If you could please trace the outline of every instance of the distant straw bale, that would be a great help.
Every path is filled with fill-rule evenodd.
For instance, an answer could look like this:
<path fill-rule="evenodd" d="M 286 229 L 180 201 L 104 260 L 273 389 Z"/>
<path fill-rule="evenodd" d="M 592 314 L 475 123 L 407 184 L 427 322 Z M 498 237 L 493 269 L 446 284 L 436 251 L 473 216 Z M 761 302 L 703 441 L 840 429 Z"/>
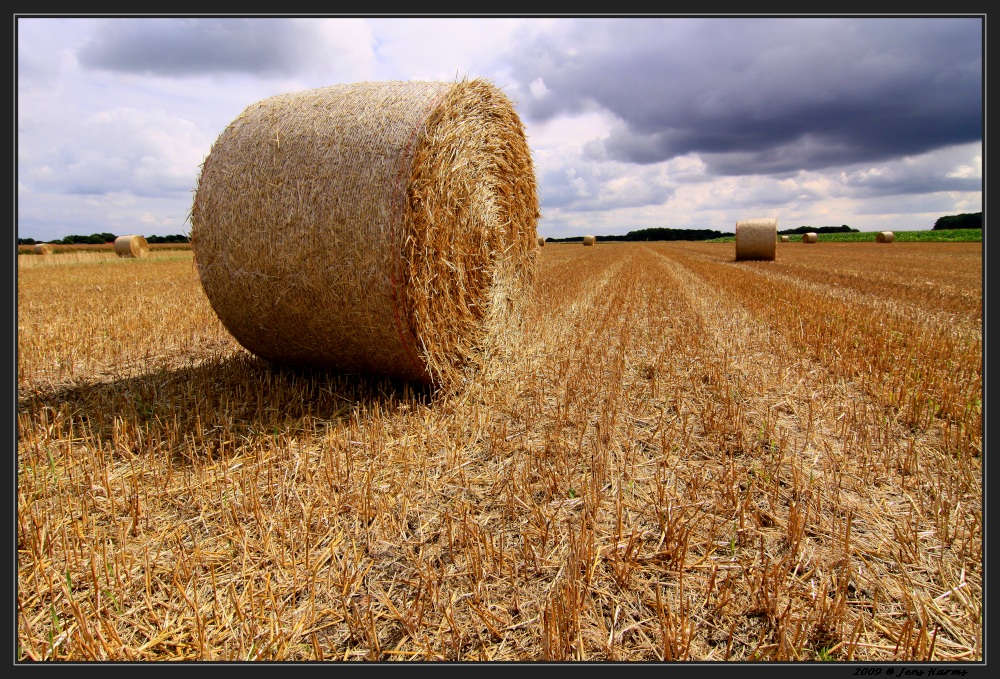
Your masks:
<path fill-rule="evenodd" d="M 44 255 L 52 254 L 54 249 L 52 245 L 47 243 L 39 243 L 34 246 L 34 253 Z"/>
<path fill-rule="evenodd" d="M 810 232 L 803 234 L 802 239 L 802 243 L 816 243 L 818 240 L 818 236 L 816 232 Z"/>
<path fill-rule="evenodd" d="M 116 238 L 114 242 L 114 250 L 119 257 L 143 258 L 147 256 L 149 252 L 149 247 L 148 243 L 144 237 L 140 235 L 123 235 Z"/>
<path fill-rule="evenodd" d="M 539 236 L 538 238 L 537 236 L 537 242 L 538 246 L 543 247 L 545 246 L 545 240 L 543 237 Z"/>
<path fill-rule="evenodd" d="M 192 210 L 192 246 L 203 289 L 223 325 L 249 351 L 274 364 L 376 374 L 434 384 L 452 384 L 519 315 L 534 273 L 539 206 L 533 165 L 522 122 L 507 96 L 488 80 L 476 79 L 457 82 L 396 81 L 341 84 L 269 97 L 247 107 L 219 136 L 202 166 Z"/>
<path fill-rule="evenodd" d="M 582 242 L 584 246 L 592 246 L 596 244 L 596 236 L 592 235 L 585 235 Z"/>
<path fill-rule="evenodd" d="M 780 242 L 789 242 L 790 239 L 788 235 L 784 235 L 780 236 Z"/>
<path fill-rule="evenodd" d="M 894 242 L 894 233 L 891 231 L 883 231 L 876 234 L 876 242 L 881 243 L 890 243 Z"/>
<path fill-rule="evenodd" d="M 738 220 L 735 227 L 735 257 L 736 261 L 747 260 L 774 260 L 776 251 L 776 240 L 777 220 L 772 218 L 756 218 L 752 219 Z"/>

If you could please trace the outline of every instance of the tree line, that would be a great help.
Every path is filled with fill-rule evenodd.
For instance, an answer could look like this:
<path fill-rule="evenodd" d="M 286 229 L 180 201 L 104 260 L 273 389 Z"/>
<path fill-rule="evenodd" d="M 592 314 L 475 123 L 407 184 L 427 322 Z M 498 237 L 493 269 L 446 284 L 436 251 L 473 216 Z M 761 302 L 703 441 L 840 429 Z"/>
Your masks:
<path fill-rule="evenodd" d="M 94 233 L 88 236 L 80 235 L 70 235 L 60 239 L 45 241 L 38 241 L 32 238 L 17 238 L 18 245 L 33 245 L 41 243 L 56 245 L 89 244 L 98 244 L 113 243 L 117 237 L 114 233 Z M 190 243 L 189 237 L 181 234 L 162 236 L 152 235 L 145 238 L 148 244 L 167 243 Z"/>
<path fill-rule="evenodd" d="M 647 241 L 689 241 L 708 240 L 733 235 L 718 230 L 702 229 L 681 229 L 662 227 L 654 227 L 630 231 L 624 235 L 596 236 L 597 241 L 624 241 L 628 242 Z M 858 232 L 846 224 L 841 226 L 824 226 L 820 227 L 804 226 L 778 231 L 779 234 L 800 234 L 808 232 L 825 233 Z M 582 242 L 583 236 L 571 236 L 573 237 L 556 238 L 552 237 L 546 238 L 546 242 Z"/>
<path fill-rule="evenodd" d="M 932 230 L 959 229 L 983 229 L 983 224 L 982 211 L 975 213 L 963 213 L 956 215 L 940 217 L 935 223 Z"/>
<path fill-rule="evenodd" d="M 715 230 L 705 229 L 680 229 L 664 227 L 654 227 L 630 231 L 624 235 L 596 235 L 597 241 L 648 241 L 709 240 L 726 236 L 731 234 Z M 17 238 L 18 245 L 34 245 L 40 243 L 46 243 L 57 245 L 114 243 L 117 235 L 105 232 L 88 235 L 70 235 L 60 239 L 45 241 L 39 241 L 32 238 Z M 982 212 L 944 216 L 939 218 L 933 226 L 933 230 L 956 229 L 983 229 Z M 816 227 L 804 225 L 791 229 L 780 230 L 776 233 L 783 235 L 795 235 L 809 232 L 830 233 L 858 232 L 859 230 L 846 225 Z M 180 234 L 164 236 L 153 235 L 145 238 L 149 244 L 165 243 L 190 243 L 190 237 Z M 547 237 L 545 242 L 581 242 L 584 236 L 573 236 L 561 238 Z"/>
<path fill-rule="evenodd" d="M 630 231 L 624 235 L 596 235 L 596 241 L 665 241 L 684 240 L 688 241 L 707 240 L 733 235 L 721 231 L 705 229 L 680 229 L 661 227 L 654 227 Z M 932 230 L 956 229 L 983 229 L 982 212 L 945 216 L 937 219 Z M 819 234 L 826 233 L 843 233 L 858 232 L 860 230 L 845 224 L 840 226 L 824 226 L 816 227 L 807 225 L 776 231 L 781 235 L 793 235 L 814 232 Z M 584 236 L 573 236 L 561 238 L 547 237 L 545 242 L 581 242 Z"/>

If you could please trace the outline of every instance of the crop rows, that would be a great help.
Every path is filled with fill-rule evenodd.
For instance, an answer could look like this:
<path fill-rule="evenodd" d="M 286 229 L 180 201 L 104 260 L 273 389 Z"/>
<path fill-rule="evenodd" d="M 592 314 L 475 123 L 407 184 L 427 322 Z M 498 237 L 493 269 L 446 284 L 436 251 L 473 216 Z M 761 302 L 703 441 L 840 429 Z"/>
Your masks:
<path fill-rule="evenodd" d="M 733 262 L 732 244 L 678 242 L 581 245 L 546 244 L 523 324 L 499 329 L 486 361 L 461 389 L 436 392 L 381 378 L 273 368 L 239 348 L 211 312 L 188 253 L 124 262 L 87 261 L 21 268 L 18 275 L 17 653 L 20 660 L 687 660 L 974 661 L 983 659 L 982 244 L 780 243 L 775 262 Z"/>

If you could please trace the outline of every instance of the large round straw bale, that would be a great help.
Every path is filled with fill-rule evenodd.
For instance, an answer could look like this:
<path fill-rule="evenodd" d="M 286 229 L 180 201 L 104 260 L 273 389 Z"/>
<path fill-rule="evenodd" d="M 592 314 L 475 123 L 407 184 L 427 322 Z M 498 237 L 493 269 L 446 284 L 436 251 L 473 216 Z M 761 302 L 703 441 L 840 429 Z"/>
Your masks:
<path fill-rule="evenodd" d="M 596 244 L 596 236 L 592 235 L 585 235 L 582 242 L 584 246 L 592 246 Z"/>
<path fill-rule="evenodd" d="M 34 253 L 44 255 L 53 254 L 53 245 L 46 243 L 39 243 L 34 246 Z"/>
<path fill-rule="evenodd" d="M 772 218 L 756 218 L 752 219 L 738 220 L 735 227 L 735 257 L 736 261 L 745 260 L 774 260 L 776 251 L 776 240 L 777 220 Z"/>
<path fill-rule="evenodd" d="M 816 243 L 818 240 L 818 236 L 816 232 L 808 232 L 803 234 L 802 239 L 802 243 Z"/>
<path fill-rule="evenodd" d="M 894 242 L 894 233 L 891 231 L 883 231 L 876 234 L 876 242 L 881 243 L 890 243 Z"/>
<path fill-rule="evenodd" d="M 543 237 L 539 236 L 537 238 L 537 242 L 538 246 L 543 247 L 545 246 L 545 240 Z"/>
<path fill-rule="evenodd" d="M 790 240 L 789 236 L 787 235 L 781 235 L 780 238 L 780 242 L 789 242 Z"/>
<path fill-rule="evenodd" d="M 149 250 L 149 246 L 145 238 L 140 235 L 123 235 L 116 238 L 114 242 L 114 250 L 119 257 L 131 257 L 136 258 L 147 257 Z"/>
<path fill-rule="evenodd" d="M 506 95 L 489 81 L 478 79 L 455 82 L 390 81 L 343 84 L 268 97 L 247 107 L 219 136 L 202 166 L 191 212 L 193 252 L 203 288 L 220 321 L 246 349 L 274 364 L 376 374 L 437 384 L 452 383 L 518 315 L 534 274 L 536 226 L 540 214 L 533 165 L 522 122 Z"/>

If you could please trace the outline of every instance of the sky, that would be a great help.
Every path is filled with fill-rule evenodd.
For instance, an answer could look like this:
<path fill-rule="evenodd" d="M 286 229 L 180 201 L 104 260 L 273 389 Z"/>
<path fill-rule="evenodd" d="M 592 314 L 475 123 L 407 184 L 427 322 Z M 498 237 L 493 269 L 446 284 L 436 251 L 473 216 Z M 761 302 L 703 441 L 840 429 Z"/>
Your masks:
<path fill-rule="evenodd" d="M 219 135 L 250 104 L 273 95 L 353 81 L 489 79 L 509 97 L 526 129 L 540 201 L 539 235 L 558 238 L 588 234 L 617 235 L 644 228 L 709 229 L 731 233 L 740 219 L 776 218 L 778 229 L 846 225 L 864 231 L 931 229 L 939 217 L 983 210 L 984 66 L 985 15 L 775 16 L 495 16 L 491 17 L 223 16 L 15 15 L 16 65 L 16 236 L 40 241 L 97 233 L 157 235 L 190 234 L 189 216 L 201 166 Z"/>

